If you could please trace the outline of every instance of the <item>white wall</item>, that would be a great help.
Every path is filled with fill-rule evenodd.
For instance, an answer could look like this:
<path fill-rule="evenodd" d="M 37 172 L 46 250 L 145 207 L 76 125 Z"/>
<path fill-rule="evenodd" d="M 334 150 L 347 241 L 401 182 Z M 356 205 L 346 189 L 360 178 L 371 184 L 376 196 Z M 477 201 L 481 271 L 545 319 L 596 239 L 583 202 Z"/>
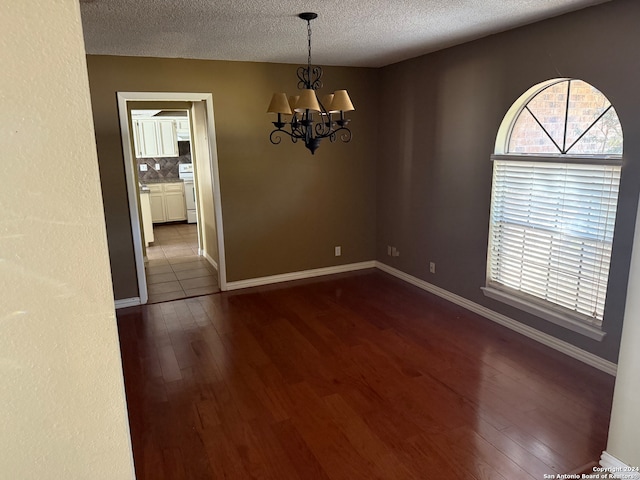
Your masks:
<path fill-rule="evenodd" d="M 640 211 L 639 209 L 636 225 L 627 296 L 615 388 L 607 449 L 607 453 L 629 466 L 640 467 L 640 313 L 640 252 Z"/>
<path fill-rule="evenodd" d="M 79 8 L 77 0 L 6 1 L 0 2 L 0 139 L 1 151 L 0 228 L 0 477 L 9 479 L 122 480 L 134 478 L 111 281 Z"/>

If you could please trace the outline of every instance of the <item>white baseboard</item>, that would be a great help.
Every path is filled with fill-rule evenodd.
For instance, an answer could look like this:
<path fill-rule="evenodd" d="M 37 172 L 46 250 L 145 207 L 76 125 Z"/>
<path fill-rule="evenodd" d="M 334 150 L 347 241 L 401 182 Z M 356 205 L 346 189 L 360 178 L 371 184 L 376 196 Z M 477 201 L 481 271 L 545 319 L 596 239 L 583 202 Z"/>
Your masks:
<path fill-rule="evenodd" d="M 201 249 L 199 249 L 199 254 L 205 258 L 216 270 L 217 272 L 218 268 L 218 265 L 216 261 L 205 251 Z"/>
<path fill-rule="evenodd" d="M 363 262 L 315 269 L 255 278 L 227 283 L 227 290 L 233 290 L 258 286 L 276 283 L 309 278 L 366 269 L 376 267 L 376 261 Z"/>
<path fill-rule="evenodd" d="M 460 306 L 541 343 L 609 374 L 615 376 L 617 369 L 616 364 L 531 327 L 443 289 L 378 261 L 363 262 L 308 270 L 255 278 L 227 283 L 227 290 L 234 290 L 277 283 L 310 278 L 371 268 L 377 268 L 387 273 Z M 115 305 L 116 309 L 140 305 L 140 297 L 116 300 Z M 200 253 L 217 269 L 217 263 L 205 252 Z"/>
<path fill-rule="evenodd" d="M 455 294 L 380 262 L 375 262 L 377 268 L 418 287 L 463 307 L 486 318 L 528 337 L 609 374 L 615 376 L 617 369 L 617 365 L 600 357 L 519 322 Z"/>
<path fill-rule="evenodd" d="M 140 297 L 135 297 L 133 298 L 115 300 L 115 308 L 118 309 L 134 306 L 138 306 L 141 305 L 141 301 Z"/>
<path fill-rule="evenodd" d="M 640 480 L 640 472 L 626 464 L 604 450 L 600 460 L 600 466 L 613 474 L 613 478 L 633 480 Z"/>

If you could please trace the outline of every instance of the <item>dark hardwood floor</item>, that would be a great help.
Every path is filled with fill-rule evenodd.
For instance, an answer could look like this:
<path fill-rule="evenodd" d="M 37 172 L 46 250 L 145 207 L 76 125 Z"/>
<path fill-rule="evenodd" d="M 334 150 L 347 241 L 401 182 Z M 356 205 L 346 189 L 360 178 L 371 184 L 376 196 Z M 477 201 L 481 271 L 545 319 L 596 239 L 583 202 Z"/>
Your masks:
<path fill-rule="evenodd" d="M 137 480 L 224 479 L 345 479 L 473 479 L 540 480 L 546 474 L 571 472 L 599 458 L 605 448 L 614 378 L 380 272 L 368 271 L 119 310 L 118 319 Z"/>

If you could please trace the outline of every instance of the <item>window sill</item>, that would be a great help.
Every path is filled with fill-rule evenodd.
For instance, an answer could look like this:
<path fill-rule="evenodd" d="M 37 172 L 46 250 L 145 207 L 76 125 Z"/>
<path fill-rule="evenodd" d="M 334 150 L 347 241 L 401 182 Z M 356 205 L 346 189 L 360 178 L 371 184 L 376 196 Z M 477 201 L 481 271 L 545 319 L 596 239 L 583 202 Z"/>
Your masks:
<path fill-rule="evenodd" d="M 522 310 L 560 326 L 598 341 L 602 341 L 606 333 L 597 327 L 586 324 L 575 318 L 535 303 L 523 298 L 495 288 L 489 287 L 483 287 L 482 289 L 485 296 Z"/>

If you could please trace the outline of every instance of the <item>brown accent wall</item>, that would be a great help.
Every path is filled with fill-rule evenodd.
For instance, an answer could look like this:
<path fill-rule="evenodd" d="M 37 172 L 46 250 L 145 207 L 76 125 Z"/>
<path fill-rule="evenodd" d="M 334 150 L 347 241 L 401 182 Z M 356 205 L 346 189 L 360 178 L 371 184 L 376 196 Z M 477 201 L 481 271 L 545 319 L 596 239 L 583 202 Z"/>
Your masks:
<path fill-rule="evenodd" d="M 294 145 L 286 138 L 276 147 L 268 141 L 274 118 L 265 113 L 272 93 L 276 91 L 294 92 L 296 88 L 296 65 L 104 56 L 88 55 L 87 60 L 114 289 L 116 300 L 138 296 L 116 96 L 117 91 L 186 92 L 209 92 L 213 94 L 215 123 L 219 165 L 228 281 L 238 280 L 370 260 L 375 256 L 375 203 L 378 102 L 377 89 L 378 69 L 325 67 L 325 92 L 347 87 L 357 110 L 348 114 L 352 121 L 353 140 L 348 144 L 324 142 L 313 157 L 300 143 Z M 342 257 L 334 257 L 334 245 L 342 245 Z"/>
<path fill-rule="evenodd" d="M 640 63 L 638 59 L 640 4 L 631 0 L 620 0 L 583 10 L 383 68 L 381 78 L 382 101 L 379 117 L 395 121 L 380 123 L 380 154 L 378 158 L 377 203 L 377 259 L 403 271 L 612 361 L 617 359 L 640 182 Z M 591 340 L 499 302 L 484 297 L 480 289 L 485 281 L 492 166 L 489 157 L 493 150 L 498 127 L 511 104 L 530 87 L 542 81 L 558 77 L 575 77 L 586 81 L 602 91 L 616 108 L 624 130 L 624 163 L 604 325 L 607 335 L 602 342 Z M 388 244 L 400 249 L 400 257 L 387 257 Z M 436 262 L 436 274 L 429 274 L 429 261 Z"/>

